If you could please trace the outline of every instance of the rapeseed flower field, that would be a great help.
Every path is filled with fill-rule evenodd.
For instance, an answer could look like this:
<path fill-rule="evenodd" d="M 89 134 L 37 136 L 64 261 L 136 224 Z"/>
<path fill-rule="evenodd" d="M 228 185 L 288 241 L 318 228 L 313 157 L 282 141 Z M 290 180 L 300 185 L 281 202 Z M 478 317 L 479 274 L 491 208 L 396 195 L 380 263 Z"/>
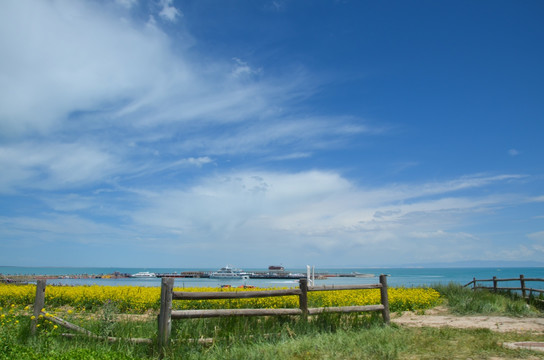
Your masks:
<path fill-rule="evenodd" d="M 112 286 L 54 286 L 50 285 L 46 287 L 45 303 L 48 308 L 67 306 L 75 309 L 90 310 L 100 307 L 107 303 L 114 303 L 120 312 L 133 313 L 143 313 L 150 310 L 158 310 L 160 306 L 160 287 Z M 201 300 L 176 300 L 173 304 L 174 309 L 226 309 L 249 308 L 298 308 L 298 296 L 286 296 L 284 297 L 275 297 L 244 299 Z M 378 288 L 369 290 L 345 290 L 310 292 L 308 296 L 308 307 L 327 307 L 380 304 L 380 292 Z M 391 311 L 424 310 L 435 306 L 440 303 L 440 295 L 436 290 L 429 288 L 388 288 L 388 294 Z M 25 306 L 33 303 L 36 289 L 35 285 L 18 285 L 0 284 L 0 306 Z M 259 288 L 249 289 L 232 288 L 228 289 L 208 288 L 176 288 L 175 291 L 194 292 L 225 291 L 247 291 L 264 290 Z"/>

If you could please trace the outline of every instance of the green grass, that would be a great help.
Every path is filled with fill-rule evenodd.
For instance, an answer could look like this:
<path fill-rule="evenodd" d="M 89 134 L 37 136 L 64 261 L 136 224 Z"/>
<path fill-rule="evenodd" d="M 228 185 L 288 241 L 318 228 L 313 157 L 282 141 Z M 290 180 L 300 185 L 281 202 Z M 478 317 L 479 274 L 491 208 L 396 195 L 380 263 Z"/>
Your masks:
<path fill-rule="evenodd" d="M 250 317 L 180 320 L 172 321 L 172 342 L 165 352 L 164 359 L 253 359 L 257 360 L 290 359 L 442 359 L 534 358 L 543 354 L 524 350 L 511 350 L 500 346 L 503 341 L 544 341 L 544 335 L 525 333 L 498 333 L 487 330 L 440 328 L 410 328 L 393 325 L 385 326 L 380 316 L 376 314 L 364 316 L 356 315 L 326 314 L 314 317 L 309 322 L 297 317 Z M 42 320 L 37 336 L 30 336 L 30 319 L 27 311 L 5 308 L 0 312 L 4 315 L 0 329 L 0 360 L 11 359 L 160 359 L 156 344 L 136 344 L 126 341 L 112 343 L 84 337 L 67 338 L 60 335 L 64 330 Z M 484 291 L 473 291 L 453 284 L 434 287 L 443 295 L 452 311 L 459 314 L 489 314 L 519 316 L 538 316 L 542 313 L 515 295 L 509 294 L 495 294 Z M 154 317 L 118 321 L 118 310 L 113 304 L 109 304 L 94 312 L 63 314 L 62 317 L 99 335 L 125 338 L 136 337 L 157 339 L 157 323 Z M 213 342 L 205 344 L 197 342 L 202 338 L 213 338 Z"/>
<path fill-rule="evenodd" d="M 526 301 L 517 294 L 507 292 L 495 293 L 485 290 L 473 290 L 454 283 L 444 285 L 441 284 L 432 286 L 447 300 L 447 305 L 454 314 L 465 315 L 478 314 L 514 316 L 538 316 L 543 313 L 533 305 L 528 305 Z"/>
<path fill-rule="evenodd" d="M 165 359 L 187 359 L 191 360 L 210 359 L 248 359 L 261 360 L 284 359 L 443 359 L 465 359 L 470 358 L 485 359 L 493 357 L 510 358 L 528 358 L 538 353 L 521 350 L 512 350 L 504 348 L 499 344 L 506 341 L 544 341 L 544 335 L 509 333 L 497 333 L 487 330 L 467 330 L 447 328 L 402 328 L 394 325 L 387 327 L 374 322 L 356 329 L 312 329 L 287 322 L 281 325 L 290 325 L 292 331 L 285 331 L 274 337 L 257 336 L 250 338 L 246 334 L 241 337 L 232 335 L 228 338 L 209 345 L 200 345 L 175 339 L 165 354 Z M 133 344 L 125 342 L 109 343 L 80 337 L 72 339 L 63 338 L 58 334 L 41 332 L 37 337 L 28 336 L 28 323 L 19 322 L 13 338 L 7 342 L 3 340 L 0 349 L 0 359 L 158 359 L 159 355 L 154 346 L 146 344 Z M 144 325 L 154 329 L 155 321 L 149 321 Z M 122 335 L 124 328 L 116 328 L 115 335 Z"/>

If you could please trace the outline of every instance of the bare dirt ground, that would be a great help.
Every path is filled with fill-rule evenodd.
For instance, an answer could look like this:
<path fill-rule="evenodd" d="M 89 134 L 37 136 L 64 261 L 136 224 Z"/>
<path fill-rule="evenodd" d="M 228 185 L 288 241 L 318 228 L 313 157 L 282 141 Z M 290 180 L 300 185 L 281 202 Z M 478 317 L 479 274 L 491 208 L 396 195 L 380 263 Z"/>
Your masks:
<path fill-rule="evenodd" d="M 538 317 L 527 318 L 527 317 L 520 318 L 500 316 L 457 316 L 452 314 L 444 307 L 437 307 L 428 311 L 424 315 L 420 315 L 413 312 L 405 312 L 400 315 L 392 315 L 392 322 L 403 326 L 422 327 L 446 327 L 463 328 L 467 329 L 472 328 L 483 328 L 498 332 L 530 332 L 534 334 L 544 334 L 544 318 Z M 544 342 L 520 342 L 506 343 L 501 344 L 507 348 L 516 349 L 528 349 L 541 352 L 544 352 Z M 543 359 L 539 355 L 527 359 Z M 496 357 L 489 360 L 505 360 L 502 358 Z"/>
<path fill-rule="evenodd" d="M 446 326 L 458 328 L 484 328 L 499 332 L 531 332 L 535 334 L 544 334 L 544 318 L 535 317 L 531 318 L 524 317 L 520 318 L 500 316 L 457 316 L 452 314 L 444 307 L 439 307 L 426 311 L 423 316 L 412 312 L 405 312 L 401 315 L 392 315 L 392 322 L 400 325 L 418 327 L 426 326 L 433 327 L 446 327 Z"/>

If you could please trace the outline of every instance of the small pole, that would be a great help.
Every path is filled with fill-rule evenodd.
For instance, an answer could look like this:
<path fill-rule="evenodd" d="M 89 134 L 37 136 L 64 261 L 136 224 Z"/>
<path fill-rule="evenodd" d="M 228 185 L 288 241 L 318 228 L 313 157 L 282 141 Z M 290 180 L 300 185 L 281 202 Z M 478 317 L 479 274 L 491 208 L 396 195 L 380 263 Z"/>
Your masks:
<path fill-rule="evenodd" d="M 41 310 L 45 307 L 45 297 L 46 279 L 37 279 L 36 291 L 35 302 L 34 301 L 33 314 L 34 318 L 31 322 L 31 333 L 33 336 L 36 332 L 36 327 Z"/>
<path fill-rule="evenodd" d="M 382 309 L 382 314 L 385 324 L 389 325 L 390 323 L 390 314 L 389 309 L 388 292 L 387 279 L 387 275 L 383 274 L 381 274 L 379 278 L 380 282 L 382 286 L 380 289 L 381 298 L 381 302 L 384 307 L 383 311 Z"/>
<path fill-rule="evenodd" d="M 477 278 L 473 277 L 473 290 L 476 290 L 476 279 Z"/>
<path fill-rule="evenodd" d="M 302 277 L 299 281 L 299 287 L 301 291 L 301 293 L 299 296 L 299 307 L 302 311 L 302 314 L 303 318 L 307 319 L 308 313 L 308 279 Z"/>
<path fill-rule="evenodd" d="M 174 278 L 163 277 L 161 283 L 160 313 L 158 319 L 158 336 L 159 344 L 161 352 L 168 343 L 170 335 L 171 329 L 172 296 L 173 290 Z"/>
<path fill-rule="evenodd" d="M 526 293 L 525 284 L 524 275 L 522 275 L 524 274 L 520 275 L 520 281 L 522 294 L 523 298 L 526 298 Z"/>
<path fill-rule="evenodd" d="M 497 277 L 495 276 L 493 276 L 493 290 L 496 294 L 497 290 Z"/>

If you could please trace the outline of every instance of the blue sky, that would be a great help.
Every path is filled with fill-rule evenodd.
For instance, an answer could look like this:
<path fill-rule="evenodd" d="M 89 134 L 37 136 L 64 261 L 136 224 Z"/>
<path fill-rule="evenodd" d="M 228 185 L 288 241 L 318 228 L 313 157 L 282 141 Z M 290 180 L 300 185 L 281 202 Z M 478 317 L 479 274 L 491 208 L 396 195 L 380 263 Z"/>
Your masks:
<path fill-rule="evenodd" d="M 475 260 L 540 261 L 544 258 L 544 49 L 544 2 L 538 1 L 219 1 L 198 0 L 36 1 L 9 0 L 0 2 L 0 258 L 0 265 L 74 266 L 217 267 L 228 263 L 243 267 L 290 266 L 389 266 L 417 263 Z"/>

